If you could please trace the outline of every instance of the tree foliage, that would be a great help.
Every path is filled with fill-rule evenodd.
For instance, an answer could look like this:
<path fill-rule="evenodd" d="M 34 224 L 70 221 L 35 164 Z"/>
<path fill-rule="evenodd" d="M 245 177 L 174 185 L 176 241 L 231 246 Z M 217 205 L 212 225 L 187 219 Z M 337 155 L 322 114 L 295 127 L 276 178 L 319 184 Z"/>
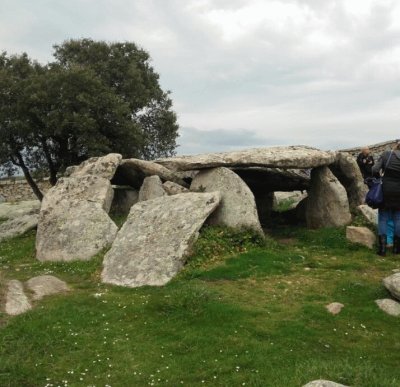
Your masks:
<path fill-rule="evenodd" d="M 10 175 L 20 168 L 40 199 L 41 195 L 32 178 L 32 173 L 43 173 L 49 176 L 52 184 L 56 183 L 58 174 L 70 165 L 76 164 L 90 157 L 117 151 L 125 157 L 141 157 L 146 159 L 172 155 L 176 147 L 178 128 L 169 93 L 159 86 L 159 77 L 150 64 L 149 54 L 132 43 L 114 43 L 98 42 L 88 39 L 66 41 L 61 45 L 54 46 L 54 62 L 42 65 L 29 59 L 27 55 L 9 56 L 4 52 L 0 57 L 0 134 L 2 141 L 0 148 L 0 166 Z"/>

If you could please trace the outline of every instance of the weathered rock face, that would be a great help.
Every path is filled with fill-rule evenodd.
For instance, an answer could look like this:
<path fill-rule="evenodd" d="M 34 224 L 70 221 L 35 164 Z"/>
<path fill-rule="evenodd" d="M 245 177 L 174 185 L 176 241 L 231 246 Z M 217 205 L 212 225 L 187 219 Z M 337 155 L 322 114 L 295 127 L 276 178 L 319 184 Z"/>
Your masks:
<path fill-rule="evenodd" d="M 142 184 L 145 177 L 152 176 L 158 176 L 165 181 L 172 181 L 187 188 L 188 185 L 182 176 L 157 163 L 149 161 L 136 159 L 124 159 L 121 163 L 116 172 L 116 174 L 113 180 L 113 184 L 129 185 L 138 189 Z"/>
<path fill-rule="evenodd" d="M 307 169 L 332 164 L 335 160 L 336 156 L 336 152 L 327 152 L 304 146 L 291 146 L 289 147 L 274 147 L 250 149 L 239 151 L 205 154 L 193 156 L 183 156 L 157 160 L 158 163 L 172 170 L 180 171 L 185 170 L 193 170 L 218 167 L 257 167 L 286 168 Z"/>
<path fill-rule="evenodd" d="M 197 192 L 220 192 L 221 196 L 221 203 L 208 220 L 210 224 L 227 226 L 232 228 L 241 229 L 251 229 L 263 235 L 263 232 L 259 220 L 254 196 L 248 187 L 237 174 L 226 168 L 216 168 L 212 169 L 200 171 L 193 180 L 191 186 L 191 190 Z"/>
<path fill-rule="evenodd" d="M 117 227 L 104 210 L 99 203 L 83 200 L 69 200 L 60 202 L 54 207 L 48 210 L 42 210 L 40 215 L 36 241 L 36 246 L 37 258 L 42 261 L 60 261 L 87 260 L 112 243 L 118 230 Z"/>
<path fill-rule="evenodd" d="M 8 202 L 0 204 L 0 219 L 12 219 L 20 217 L 26 215 L 38 214 L 40 209 L 40 201 L 36 200 L 31 201 L 23 201 L 16 203 L 10 203 Z"/>
<path fill-rule="evenodd" d="M 128 214 L 132 205 L 136 204 L 138 200 L 139 194 L 138 190 L 132 188 L 128 186 L 114 186 L 113 188 L 114 192 L 114 196 L 110 212 L 114 214 L 124 215 Z"/>
<path fill-rule="evenodd" d="M 31 309 L 32 307 L 27 296 L 24 291 L 23 285 L 20 281 L 16 280 L 12 280 L 8 282 L 8 287 L 6 295 L 5 312 L 9 315 L 13 315 L 13 316 L 21 314 Z"/>
<path fill-rule="evenodd" d="M 164 189 L 160 178 L 156 175 L 154 176 L 146 177 L 143 182 L 143 184 L 139 192 L 138 201 L 139 202 L 149 200 L 167 195 Z"/>
<path fill-rule="evenodd" d="M 0 223 L 0 241 L 7 239 L 16 237 L 25 233 L 37 227 L 38 221 L 38 217 L 37 213 L 32 215 L 24 215 L 20 217 L 8 220 Z"/>
<path fill-rule="evenodd" d="M 102 282 L 130 287 L 137 287 L 147 285 L 160 286 L 165 284 L 177 274 L 185 262 L 192 245 L 197 238 L 199 230 L 209 215 L 213 212 L 220 202 L 220 197 L 218 193 L 186 193 L 177 195 L 160 197 L 152 200 L 140 202 L 133 206 L 126 222 L 119 232 L 110 250 L 106 255 L 103 263 Z"/>
<path fill-rule="evenodd" d="M 119 154 L 112 153 L 102 157 L 94 157 L 87 160 L 77 166 L 68 167 L 65 174 L 66 177 L 80 177 L 88 175 L 94 176 L 106 179 L 111 180 L 115 174 L 117 167 L 121 164 L 122 156 Z"/>
<path fill-rule="evenodd" d="M 364 217 L 368 222 L 374 225 L 377 225 L 378 221 L 378 211 L 377 209 L 373 209 L 367 205 L 361 205 L 357 207 L 357 209 Z"/>
<path fill-rule="evenodd" d="M 292 209 L 296 208 L 299 203 L 308 196 L 306 192 L 298 191 L 293 191 L 291 192 L 274 192 L 273 201 L 273 208 L 274 210 L 278 210 L 280 206 L 286 203 L 288 203 L 288 209 Z"/>
<path fill-rule="evenodd" d="M 67 292 L 69 289 L 66 283 L 58 278 L 51 275 L 42 275 L 40 276 L 34 277 L 28 280 L 26 283 L 27 288 L 33 293 L 32 300 L 39 300 L 46 296 Z"/>
<path fill-rule="evenodd" d="M 400 300 L 400 273 L 396 273 L 388 277 L 383 280 L 383 283 L 386 288 L 392 295 L 394 297 L 398 300 Z"/>
<path fill-rule="evenodd" d="M 381 310 L 390 315 L 396 317 L 400 316 L 400 303 L 395 301 L 391 299 L 380 299 L 375 301 L 375 302 Z"/>
<path fill-rule="evenodd" d="M 168 195 L 174 195 L 187 192 L 191 192 L 188 189 L 180 185 L 170 181 L 165 181 L 167 182 L 163 183 L 163 187 L 165 191 Z"/>
<path fill-rule="evenodd" d="M 350 207 L 355 208 L 364 203 L 367 191 L 367 187 L 364 183 L 362 175 L 355 159 L 350 154 L 346 153 L 338 152 L 337 158 L 335 162 L 331 167 L 331 169 L 335 175 L 346 189 L 349 201 Z"/>
<path fill-rule="evenodd" d="M 347 387 L 347 386 L 330 381 L 324 380 L 315 380 L 303 386 L 304 387 Z"/>
<path fill-rule="evenodd" d="M 363 245 L 371 249 L 373 248 L 376 241 L 376 237 L 374 233 L 369 229 L 365 227 L 361 227 L 349 226 L 346 229 L 346 237 L 349 241 Z"/>
<path fill-rule="evenodd" d="M 111 244 L 115 237 L 117 228 L 108 215 L 113 199 L 113 191 L 110 181 L 122 157 L 116 154 L 111 154 L 103 157 L 90 159 L 79 166 L 70 169 L 70 177 L 60 179 L 54 187 L 50 189 L 43 199 L 39 219 L 36 241 L 37 259 L 44 261 L 58 261 L 87 260 Z"/>
<path fill-rule="evenodd" d="M 351 222 L 351 215 L 346 191 L 328 167 L 321 167 L 313 170 L 311 176 L 311 187 L 308 193 L 306 216 L 307 225 L 311 228 L 330 227 L 336 227 L 345 225 Z"/>

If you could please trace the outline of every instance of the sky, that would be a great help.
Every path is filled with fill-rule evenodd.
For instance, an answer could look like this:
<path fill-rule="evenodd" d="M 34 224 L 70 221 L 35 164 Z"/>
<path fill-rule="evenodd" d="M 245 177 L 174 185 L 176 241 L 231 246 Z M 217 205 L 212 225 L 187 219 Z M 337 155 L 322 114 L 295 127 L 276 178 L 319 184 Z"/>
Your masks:
<path fill-rule="evenodd" d="M 178 154 L 189 154 L 265 146 L 304 144 L 326 149 L 335 149 L 375 143 L 400 137 L 400 1 L 395 0 L 69 0 L 0 0 L 0 51 L 6 50 L 10 54 L 26 52 L 34 59 L 44 62 L 52 60 L 52 46 L 67 39 L 88 37 L 108 41 L 133 41 L 150 53 L 153 67 L 159 73 L 162 87 L 171 91 L 180 127 Z"/>

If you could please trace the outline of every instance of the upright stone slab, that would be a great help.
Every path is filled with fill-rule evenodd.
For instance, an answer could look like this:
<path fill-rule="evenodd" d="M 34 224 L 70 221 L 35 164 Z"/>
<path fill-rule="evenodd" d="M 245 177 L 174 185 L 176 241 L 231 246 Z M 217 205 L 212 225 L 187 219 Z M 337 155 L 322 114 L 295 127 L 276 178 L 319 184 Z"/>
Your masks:
<path fill-rule="evenodd" d="M 313 170 L 311 176 L 311 186 L 308 194 L 306 216 L 307 226 L 311 228 L 333 227 L 337 227 L 349 224 L 351 221 L 351 217 L 348 198 L 345 189 L 333 174 L 328 167 L 321 167 Z"/>
<path fill-rule="evenodd" d="M 24 291 L 23 285 L 20 281 L 16 280 L 12 280 L 8 282 L 8 287 L 6 295 L 5 306 L 5 312 L 9 315 L 15 316 L 23 313 L 33 308 L 29 300 Z"/>
<path fill-rule="evenodd" d="M 60 179 L 54 187 L 48 191 L 43 200 L 40 212 L 36 242 L 37 258 L 42 261 L 60 261 L 87 260 L 111 244 L 117 234 L 117 228 L 108 215 L 113 199 L 113 190 L 110 182 L 123 156 L 116 154 L 110 154 L 103 157 L 89 159 L 80 165 L 69 169 L 68 176 Z"/>
<path fill-rule="evenodd" d="M 150 200 L 137 203 L 132 207 L 127 220 L 119 232 L 111 248 L 104 258 L 102 277 L 102 282 L 129 287 L 138 287 L 146 285 L 159 286 L 164 285 L 176 275 L 184 264 L 193 244 L 197 238 L 199 230 L 209 215 L 213 212 L 220 202 L 220 197 L 218 193 L 185 193 L 171 196 L 165 196 Z"/>
<path fill-rule="evenodd" d="M 157 160 L 157 162 L 171 170 L 177 171 L 192 170 L 219 167 L 229 167 L 233 168 L 248 167 L 288 168 L 305 169 L 328 165 L 333 163 L 336 158 L 336 152 L 328 152 L 305 146 L 291 146 L 285 147 L 281 146 L 279 147 L 256 148 L 237 151 L 205 154 L 190 156 L 179 156 Z"/>
<path fill-rule="evenodd" d="M 143 182 L 143 184 L 139 192 L 138 201 L 139 202 L 149 200 L 167 195 L 163 187 L 161 180 L 156 174 L 155 176 L 146 177 Z"/>
<path fill-rule="evenodd" d="M 218 191 L 221 195 L 221 204 L 211 216 L 208 220 L 210 224 L 226 226 L 237 229 L 251 229 L 261 234 L 263 234 L 259 220 L 254 195 L 248 187 L 237 174 L 226 168 L 221 167 L 200 171 L 193 180 L 191 186 L 191 190 L 197 192 L 213 192 Z"/>

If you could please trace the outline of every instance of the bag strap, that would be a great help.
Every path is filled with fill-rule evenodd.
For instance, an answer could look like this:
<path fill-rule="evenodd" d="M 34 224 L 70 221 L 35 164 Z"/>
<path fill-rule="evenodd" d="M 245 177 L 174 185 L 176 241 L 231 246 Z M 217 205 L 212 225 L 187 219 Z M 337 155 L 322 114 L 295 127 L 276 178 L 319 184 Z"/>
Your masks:
<path fill-rule="evenodd" d="M 389 165 L 391 158 L 393 154 L 393 150 L 391 150 L 390 154 L 384 168 L 382 172 L 382 176 L 381 174 L 382 178 L 385 174 L 386 170 Z"/>

